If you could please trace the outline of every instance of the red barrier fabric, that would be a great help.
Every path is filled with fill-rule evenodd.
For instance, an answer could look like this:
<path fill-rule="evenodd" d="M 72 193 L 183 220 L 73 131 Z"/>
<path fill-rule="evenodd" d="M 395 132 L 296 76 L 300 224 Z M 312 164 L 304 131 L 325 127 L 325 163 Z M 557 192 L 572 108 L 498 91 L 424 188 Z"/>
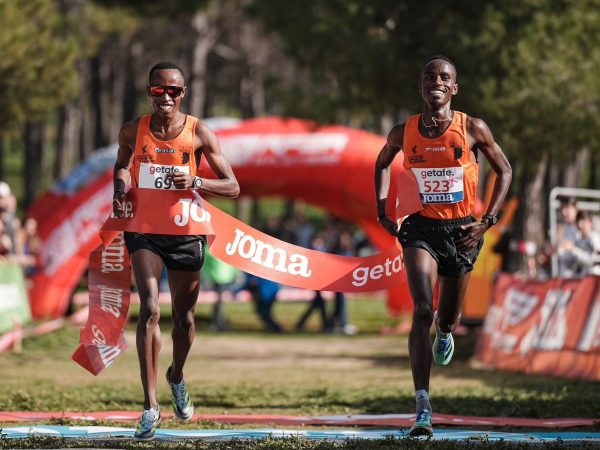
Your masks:
<path fill-rule="evenodd" d="M 486 317 L 483 333 L 478 345 L 477 355 L 480 360 L 487 365 L 500 369 L 558 376 L 600 380 L 600 277 L 590 276 L 580 279 L 554 279 L 546 281 L 531 281 L 504 274 L 496 281 L 492 301 Z"/>
<path fill-rule="evenodd" d="M 271 414 L 194 414 L 191 420 L 195 422 L 204 421 L 232 424 L 272 424 L 292 426 L 308 425 L 321 426 L 375 426 L 408 427 L 414 423 L 415 413 L 397 413 L 399 414 L 361 415 L 295 416 Z M 600 418 L 529 418 L 464 416 L 434 413 L 432 419 L 434 424 L 442 425 L 467 426 L 507 426 L 551 429 L 588 426 L 598 425 Z M 124 422 L 139 420 L 139 412 L 129 411 L 73 412 L 68 411 L 54 412 L 0 411 L 0 422 L 35 422 L 55 420 L 66 420 L 99 421 L 104 420 Z M 175 416 L 170 412 L 161 410 L 162 418 L 170 418 Z"/>

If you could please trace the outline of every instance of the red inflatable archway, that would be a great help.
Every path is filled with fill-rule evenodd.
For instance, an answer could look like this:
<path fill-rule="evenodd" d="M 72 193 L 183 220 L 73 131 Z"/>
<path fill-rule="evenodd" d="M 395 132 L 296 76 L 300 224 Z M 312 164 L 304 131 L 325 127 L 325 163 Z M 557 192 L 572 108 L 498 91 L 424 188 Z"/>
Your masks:
<path fill-rule="evenodd" d="M 298 199 L 322 208 L 341 218 L 356 222 L 380 249 L 388 248 L 394 241 L 379 225 L 376 220 L 373 181 L 375 159 L 385 141 L 383 137 L 359 130 L 338 126 L 321 126 L 305 120 L 268 117 L 231 123 L 226 127 L 214 126 L 223 150 L 234 169 L 243 194 L 256 197 L 275 195 Z M 105 154 L 87 173 L 79 174 L 77 187 L 69 189 L 58 188 L 45 194 L 31 206 L 29 213 L 38 220 L 40 234 L 44 243 L 42 268 L 30 277 L 29 297 L 33 316 L 37 318 L 58 317 L 65 313 L 73 290 L 87 267 L 88 254 L 100 243 L 97 232 L 110 212 L 112 195 L 112 168 L 116 148 L 105 150 Z M 410 302 L 405 282 L 402 286 L 390 289 L 389 304 L 390 312 L 399 312 L 407 308 Z M 202 167 L 203 176 L 210 176 L 210 170 L 204 161 Z"/>

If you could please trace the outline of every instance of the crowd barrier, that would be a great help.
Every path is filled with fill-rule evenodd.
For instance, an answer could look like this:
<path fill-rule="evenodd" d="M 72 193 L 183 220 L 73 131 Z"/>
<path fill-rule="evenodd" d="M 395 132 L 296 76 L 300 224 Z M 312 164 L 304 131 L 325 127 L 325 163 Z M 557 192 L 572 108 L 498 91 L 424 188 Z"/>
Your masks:
<path fill-rule="evenodd" d="M 600 380 L 600 276 L 590 276 L 580 279 L 553 279 L 545 281 L 525 280 L 515 276 L 503 274 L 496 281 L 491 301 L 484 324 L 483 333 L 478 345 L 477 356 L 485 365 L 504 370 L 555 376 Z"/>

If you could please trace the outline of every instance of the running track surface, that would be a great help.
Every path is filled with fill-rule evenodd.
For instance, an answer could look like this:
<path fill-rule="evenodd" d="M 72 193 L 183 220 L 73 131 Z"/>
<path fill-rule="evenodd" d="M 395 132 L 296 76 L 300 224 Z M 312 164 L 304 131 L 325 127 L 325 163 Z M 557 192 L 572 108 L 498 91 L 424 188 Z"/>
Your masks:
<path fill-rule="evenodd" d="M 349 439 L 382 439 L 388 437 L 407 438 L 408 429 L 400 430 L 297 430 L 263 429 L 199 430 L 171 430 L 158 428 L 154 438 L 163 440 L 170 439 L 209 439 L 213 440 L 281 438 L 298 437 L 310 439 L 344 440 Z M 522 433 L 508 432 L 434 429 L 433 440 L 476 440 L 539 443 L 549 442 L 561 439 L 563 443 L 585 443 L 600 444 L 600 433 L 590 432 L 526 432 Z M 133 438 L 134 428 L 128 428 L 93 426 L 88 427 L 76 426 L 24 426 L 22 427 L 2 428 L 1 432 L 4 438 L 23 438 L 42 435 L 69 438 Z"/>
<path fill-rule="evenodd" d="M 232 424 L 264 424 L 290 426 L 302 426 L 306 425 L 321 426 L 386 426 L 400 428 L 409 427 L 414 423 L 415 414 L 352 415 L 302 416 L 270 415 L 199 414 L 195 414 L 191 421 L 205 421 Z M 433 425 L 444 425 L 478 427 L 503 426 L 556 429 L 572 427 L 590 427 L 600 423 L 600 418 L 561 418 L 539 419 L 503 417 L 482 417 L 433 414 Z M 39 422 L 54 419 L 61 419 L 87 421 L 105 420 L 118 421 L 138 421 L 140 413 L 128 411 L 90 412 L 36 412 L 0 411 L 0 422 Z M 162 418 L 170 418 L 174 414 L 165 412 Z"/>

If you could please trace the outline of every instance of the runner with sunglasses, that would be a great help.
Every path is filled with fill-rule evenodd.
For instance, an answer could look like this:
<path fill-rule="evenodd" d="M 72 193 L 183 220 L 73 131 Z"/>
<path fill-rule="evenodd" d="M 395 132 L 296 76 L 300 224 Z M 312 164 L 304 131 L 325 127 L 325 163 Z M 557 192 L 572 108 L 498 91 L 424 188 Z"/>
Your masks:
<path fill-rule="evenodd" d="M 208 194 L 233 198 L 239 194 L 239 186 L 230 165 L 223 155 L 215 135 L 201 120 L 181 112 L 180 105 L 186 91 L 183 70 L 173 63 L 160 62 L 150 70 L 147 88 L 154 112 L 124 124 L 120 131 L 118 154 L 114 169 L 113 213 L 118 217 L 123 217 L 126 185 L 129 183 L 139 189 L 194 189 Z M 180 420 L 191 420 L 194 408 L 183 378 L 183 369 L 195 335 L 194 312 L 200 286 L 200 272 L 204 258 L 205 237 L 196 235 L 179 236 L 125 232 L 125 238 L 140 298 L 140 309 L 137 327 L 136 340 L 144 398 L 144 409 L 135 433 L 135 439 L 152 440 L 161 417 L 156 395 L 156 386 L 161 338 L 159 326 L 160 311 L 158 301 L 159 285 L 165 265 L 171 294 L 173 327 L 172 331 L 173 359 L 165 375 L 170 388 L 174 413 Z M 203 154 L 218 179 L 205 179 L 195 176 Z"/>
<path fill-rule="evenodd" d="M 416 420 L 410 432 L 411 436 L 432 435 L 432 410 L 429 400 L 429 385 L 432 360 L 439 365 L 448 365 L 455 349 L 451 331 L 458 322 L 470 275 L 482 244 L 484 232 L 496 223 L 496 215 L 507 193 L 512 177 L 510 164 L 484 121 L 451 109 L 451 99 L 458 91 L 456 66 L 446 57 L 438 55 L 429 59 L 422 70 L 418 86 L 424 103 L 424 113 L 409 117 L 406 122 L 393 127 L 377 159 L 375 170 L 375 192 L 379 222 L 392 235 L 398 238 L 403 248 L 403 256 L 409 288 L 414 304 L 411 330 L 409 336 L 409 351 L 413 380 L 416 393 Z M 396 155 L 402 151 L 404 170 L 412 171 L 415 176 L 423 209 L 407 217 L 399 230 L 395 221 L 385 213 L 390 181 L 390 166 Z M 478 151 L 484 155 L 497 175 L 492 196 L 482 219 L 478 222 L 471 216 L 475 204 L 478 175 Z M 439 282 L 438 308 L 434 315 L 433 295 L 436 282 Z M 432 321 L 435 325 L 436 335 L 432 348 L 430 333 Z M 402 194 L 402 186 L 398 186 L 399 199 Z"/>

